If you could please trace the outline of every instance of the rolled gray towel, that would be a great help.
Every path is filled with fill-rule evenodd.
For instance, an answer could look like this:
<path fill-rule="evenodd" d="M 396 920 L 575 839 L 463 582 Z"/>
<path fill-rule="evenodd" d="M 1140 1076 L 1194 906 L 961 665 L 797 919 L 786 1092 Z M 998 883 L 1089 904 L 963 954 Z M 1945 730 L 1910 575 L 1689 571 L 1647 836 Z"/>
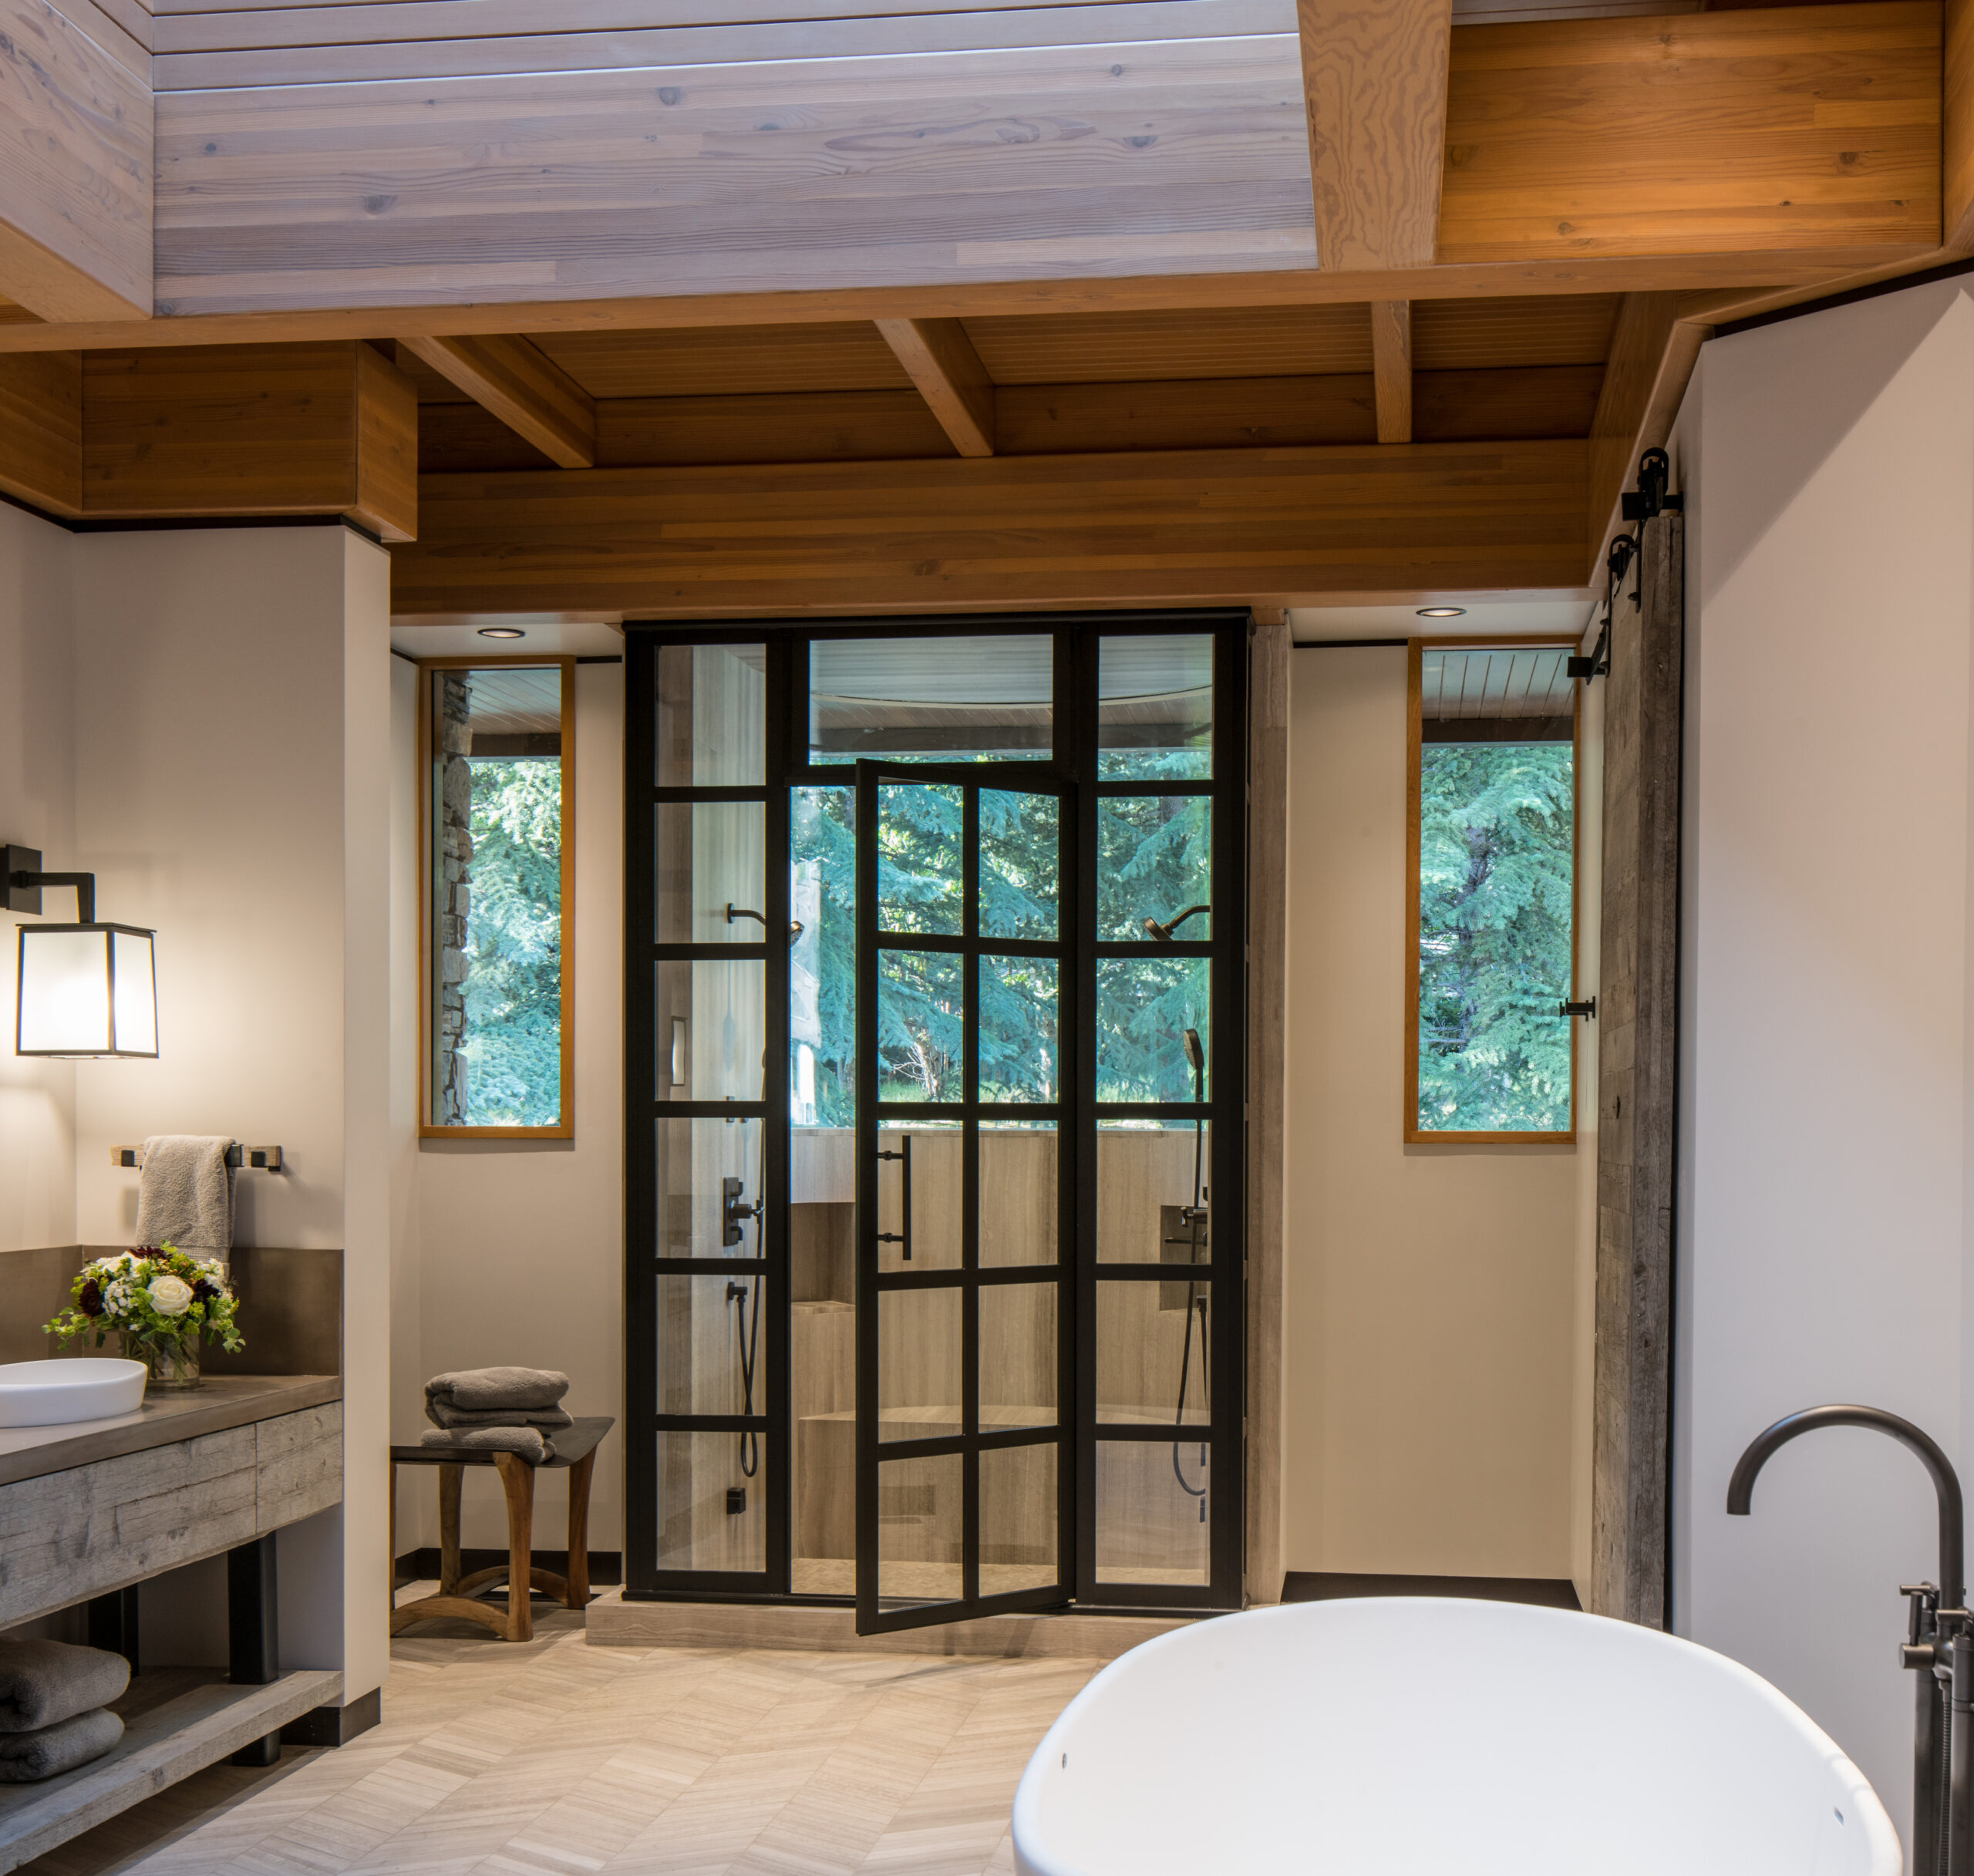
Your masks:
<path fill-rule="evenodd" d="M 107 1709 L 96 1709 L 33 1731 L 0 1735 L 0 1783 L 36 1782 L 62 1774 L 105 1755 L 117 1744 L 124 1730 L 122 1719 Z"/>
<path fill-rule="evenodd" d="M 429 1405 L 442 1401 L 455 1408 L 471 1410 L 541 1409 L 556 1406 L 567 1392 L 571 1383 L 566 1373 L 508 1366 L 443 1373 L 426 1382 L 426 1393 Z"/>
<path fill-rule="evenodd" d="M 519 1454 L 532 1464 L 539 1465 L 554 1453 L 552 1446 L 540 1431 L 531 1426 L 486 1426 L 470 1428 L 426 1430 L 421 1436 L 421 1446 L 426 1448 L 450 1448 L 468 1451 L 506 1451 Z"/>
<path fill-rule="evenodd" d="M 443 1399 L 427 1401 L 427 1417 L 440 1428 L 460 1429 L 481 1426 L 531 1426 L 551 1431 L 568 1428 L 573 1425 L 573 1417 L 562 1407 L 463 1410 Z"/>
<path fill-rule="evenodd" d="M 130 1664 L 123 1656 L 101 1649 L 37 1639 L 0 1639 L 0 1734 L 19 1734 L 52 1726 L 120 1698 L 130 1683 Z"/>

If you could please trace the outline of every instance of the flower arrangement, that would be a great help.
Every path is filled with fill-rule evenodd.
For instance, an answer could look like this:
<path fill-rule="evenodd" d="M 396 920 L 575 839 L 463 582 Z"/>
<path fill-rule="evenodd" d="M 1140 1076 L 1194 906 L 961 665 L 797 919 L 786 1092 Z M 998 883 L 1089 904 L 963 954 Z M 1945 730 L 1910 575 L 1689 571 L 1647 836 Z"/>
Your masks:
<path fill-rule="evenodd" d="M 74 1304 L 44 1326 L 65 1346 L 86 1337 L 90 1346 L 100 1348 L 112 1330 L 120 1334 L 126 1356 L 147 1361 L 153 1383 L 164 1386 L 196 1386 L 200 1379 L 199 1347 L 201 1335 L 211 1336 L 231 1352 L 244 1346 L 237 1325 L 237 1302 L 219 1258 L 198 1259 L 167 1244 L 93 1260 L 78 1273 L 71 1288 Z"/>

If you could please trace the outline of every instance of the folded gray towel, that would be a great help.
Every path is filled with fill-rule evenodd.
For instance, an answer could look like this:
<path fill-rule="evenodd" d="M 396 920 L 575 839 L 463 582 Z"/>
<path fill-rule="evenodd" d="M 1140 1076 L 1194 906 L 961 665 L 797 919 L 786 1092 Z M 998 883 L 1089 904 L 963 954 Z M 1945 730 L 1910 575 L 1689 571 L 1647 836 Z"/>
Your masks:
<path fill-rule="evenodd" d="M 443 1373 L 433 1378 L 425 1385 L 428 1404 L 443 1401 L 454 1408 L 471 1410 L 547 1408 L 559 1403 L 571 1384 L 564 1373 L 509 1366 Z"/>
<path fill-rule="evenodd" d="M 144 1140 L 134 1241 L 138 1246 L 156 1247 L 168 1243 L 180 1250 L 225 1253 L 232 1248 L 234 1174 L 224 1161 L 232 1140 L 221 1137 L 153 1136 Z"/>
<path fill-rule="evenodd" d="M 433 1427 L 422 1433 L 420 1444 L 426 1448 L 454 1448 L 468 1451 L 505 1451 L 520 1454 L 531 1464 L 539 1465 L 554 1453 L 552 1445 L 538 1430 L 531 1426 L 484 1426 L 450 1430 Z"/>
<path fill-rule="evenodd" d="M 130 1682 L 130 1665 L 125 1657 L 103 1650 L 45 1639 L 0 1638 L 0 1733 L 21 1733 L 50 1726 L 112 1702 L 122 1695 Z"/>
<path fill-rule="evenodd" d="M 571 1427 L 574 1418 L 561 1406 L 477 1410 L 461 1409 L 443 1399 L 427 1401 L 426 1416 L 438 1427 L 450 1429 L 491 1426 L 532 1426 L 552 1431 Z"/>
<path fill-rule="evenodd" d="M 99 1708 L 34 1731 L 0 1735 L 0 1783 L 34 1783 L 59 1775 L 102 1756 L 114 1748 L 123 1734 L 123 1723 L 116 1713 Z"/>

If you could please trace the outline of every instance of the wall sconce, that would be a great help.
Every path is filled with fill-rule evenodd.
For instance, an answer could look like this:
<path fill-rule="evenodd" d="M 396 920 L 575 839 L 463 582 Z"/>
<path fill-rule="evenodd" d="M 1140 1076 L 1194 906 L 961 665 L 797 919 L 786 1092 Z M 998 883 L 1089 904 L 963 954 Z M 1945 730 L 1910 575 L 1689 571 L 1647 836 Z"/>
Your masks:
<path fill-rule="evenodd" d="M 6 909 L 39 915 L 43 887 L 73 888 L 77 901 L 77 922 L 19 927 L 15 1054 L 61 1058 L 156 1057 L 158 1053 L 153 931 L 95 921 L 93 874 L 43 872 L 39 850 L 10 844 L 4 848 Z"/>

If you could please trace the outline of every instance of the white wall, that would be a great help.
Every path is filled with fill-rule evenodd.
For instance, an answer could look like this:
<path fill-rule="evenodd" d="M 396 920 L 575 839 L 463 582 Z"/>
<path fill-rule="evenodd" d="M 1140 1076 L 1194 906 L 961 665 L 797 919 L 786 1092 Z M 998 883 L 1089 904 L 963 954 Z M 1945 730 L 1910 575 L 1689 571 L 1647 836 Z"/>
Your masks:
<path fill-rule="evenodd" d="M 1904 1619 L 1898 1583 L 1935 1572 L 1934 1501 L 1918 1463 L 1881 1436 L 1854 1431 L 1813 1434 L 1770 1462 L 1746 1521 L 1723 1513 L 1733 1460 L 1760 1430 L 1787 1412 L 1832 1400 L 1878 1405 L 1919 1422 L 1964 1464 L 1969 1459 L 1969 1098 L 1970 632 L 1974 632 L 1974 308 L 1960 283 L 1948 281 L 1712 342 L 1681 417 L 1679 465 L 1689 504 L 1680 1197 L 1676 1336 L 1673 1605 L 1679 1630 L 1744 1660 L 1804 1705 L 1859 1763 L 1902 1823 L 1909 1805 L 1912 1682 L 1895 1664 Z"/>
<path fill-rule="evenodd" d="M 0 840 L 41 849 L 48 870 L 66 870 L 74 864 L 73 662 L 73 539 L 65 530 L 12 507 L 0 504 Z M 75 1237 L 74 1064 L 19 1059 L 12 1052 L 16 914 L 0 910 L 0 1251 L 72 1242 Z M 49 895 L 56 917 L 73 917 L 66 894 Z"/>
<path fill-rule="evenodd" d="M 388 1659 L 383 1573 L 389 1304 L 387 868 L 389 772 L 388 560 L 380 549 L 335 527 L 147 531 L 78 537 L 76 584 L 76 829 L 72 864 L 96 873 L 99 916 L 157 928 L 160 1059 L 76 1065 L 76 1228 L 81 1242 L 128 1244 L 135 1220 L 136 1177 L 109 1167 L 107 1148 L 158 1132 L 225 1133 L 285 1147 L 285 1174 L 241 1175 L 236 1236 L 241 1243 L 342 1247 L 345 1253 L 345 1503 L 282 1535 L 283 1665 L 342 1666 L 351 1699 L 382 1684 Z"/>
<path fill-rule="evenodd" d="M 1289 1570 L 1561 1578 L 1573 1572 L 1571 1413 L 1575 1380 L 1580 1154 L 1565 1147 L 1406 1147 L 1402 1140 L 1406 905 L 1406 658 L 1403 648 L 1302 650 L 1294 654 L 1290 737 L 1285 1317 L 1285 1531 Z"/>
<path fill-rule="evenodd" d="M 411 1443 L 424 1426 L 423 1381 L 440 1371 L 509 1362 L 564 1370 L 572 1379 L 565 1404 L 573 1413 L 615 1416 L 619 1426 L 600 1453 L 592 1487 L 588 1540 L 592 1550 L 622 1550 L 623 1423 L 622 794 L 623 665 L 582 665 L 576 672 L 575 1138 L 571 1141 L 416 1140 L 409 1213 L 416 1244 L 416 1315 L 396 1325 L 392 1363 L 393 1438 Z M 419 962 L 417 939 L 419 773 L 415 670 L 399 659 L 393 682 L 394 870 L 394 1004 L 416 1012 Z M 399 1487 L 399 1552 L 437 1541 L 436 1484 L 431 1474 L 408 1470 Z M 506 1548 L 502 1498 L 490 1474 L 468 1480 L 463 1510 L 463 1540 L 468 1547 Z M 565 1541 L 566 1473 L 543 1474 L 534 1504 L 536 1548 L 560 1550 Z M 397 1093 L 416 1124 L 416 1015 L 395 1044 Z"/>

